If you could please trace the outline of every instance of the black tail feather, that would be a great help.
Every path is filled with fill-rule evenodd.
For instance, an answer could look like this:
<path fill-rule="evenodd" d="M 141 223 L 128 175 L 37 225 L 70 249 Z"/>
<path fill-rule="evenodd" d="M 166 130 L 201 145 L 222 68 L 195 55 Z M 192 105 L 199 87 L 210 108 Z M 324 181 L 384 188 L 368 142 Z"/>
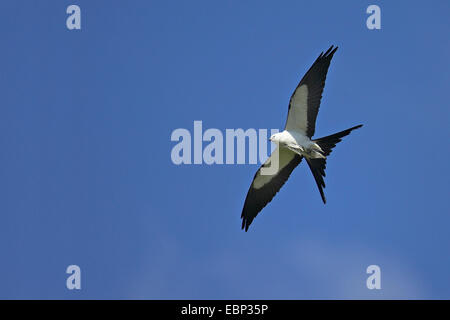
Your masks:
<path fill-rule="evenodd" d="M 320 193 L 324 204 L 326 203 L 326 199 L 324 193 L 323 188 L 325 188 L 325 183 L 323 177 L 325 177 L 326 161 L 326 159 L 318 158 L 314 159 L 310 159 L 306 158 L 306 160 L 314 177 Z"/>
<path fill-rule="evenodd" d="M 326 164 L 326 159 L 321 158 L 317 158 L 311 159 L 306 158 L 307 162 L 314 177 L 322 198 L 325 205 L 326 199 L 324 193 L 323 188 L 325 188 L 325 183 L 323 178 L 327 175 L 325 174 Z M 348 129 L 331 135 L 314 140 L 321 148 L 323 151 L 323 155 L 327 157 L 331 153 L 333 148 L 342 140 L 342 138 L 350 134 L 350 132 L 363 126 L 359 125 Z"/>

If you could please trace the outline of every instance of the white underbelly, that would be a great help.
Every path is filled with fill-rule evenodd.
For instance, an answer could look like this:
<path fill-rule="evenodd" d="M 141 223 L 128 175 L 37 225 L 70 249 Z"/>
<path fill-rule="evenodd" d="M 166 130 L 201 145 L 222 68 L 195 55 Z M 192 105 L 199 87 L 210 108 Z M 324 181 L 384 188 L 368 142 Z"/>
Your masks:
<path fill-rule="evenodd" d="M 313 143 L 310 139 L 309 137 L 303 135 L 303 134 L 293 131 L 284 131 L 283 134 L 282 138 L 283 138 L 282 142 L 287 146 L 299 146 L 305 149 L 309 149 L 310 147 Z"/>
<path fill-rule="evenodd" d="M 284 131 L 281 142 L 285 147 L 298 154 L 305 157 L 312 158 L 326 158 L 320 153 L 323 152 L 320 148 L 316 143 L 312 142 L 310 138 L 298 132 L 292 131 Z"/>

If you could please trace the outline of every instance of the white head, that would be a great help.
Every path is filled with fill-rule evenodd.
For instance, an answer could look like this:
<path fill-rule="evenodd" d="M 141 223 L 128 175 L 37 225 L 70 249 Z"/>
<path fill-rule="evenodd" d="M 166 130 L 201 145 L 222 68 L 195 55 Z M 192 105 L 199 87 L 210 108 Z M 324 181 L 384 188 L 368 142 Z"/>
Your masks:
<path fill-rule="evenodd" d="M 280 138 L 280 133 L 278 133 L 271 135 L 271 137 L 269 139 L 270 141 L 275 142 L 279 142 Z"/>

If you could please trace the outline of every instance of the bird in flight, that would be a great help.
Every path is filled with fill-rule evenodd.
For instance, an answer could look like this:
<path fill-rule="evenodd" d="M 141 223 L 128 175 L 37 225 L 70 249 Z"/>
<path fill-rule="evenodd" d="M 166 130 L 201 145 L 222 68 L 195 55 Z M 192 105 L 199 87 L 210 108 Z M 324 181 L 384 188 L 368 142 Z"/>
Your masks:
<path fill-rule="evenodd" d="M 315 131 L 315 125 L 326 77 L 331 60 L 338 47 L 331 46 L 325 53 L 321 53 L 299 83 L 290 99 L 287 119 L 284 131 L 270 136 L 270 140 L 278 146 L 268 159 L 257 171 L 247 194 L 241 216 L 242 220 L 242 229 L 247 230 L 254 219 L 258 214 L 273 198 L 287 180 L 292 172 L 301 161 L 305 159 L 314 177 L 322 199 L 325 205 L 326 201 L 323 189 L 325 185 L 324 181 L 327 158 L 338 142 L 352 131 L 363 126 L 359 125 L 348 129 L 322 138 L 312 139 Z"/>

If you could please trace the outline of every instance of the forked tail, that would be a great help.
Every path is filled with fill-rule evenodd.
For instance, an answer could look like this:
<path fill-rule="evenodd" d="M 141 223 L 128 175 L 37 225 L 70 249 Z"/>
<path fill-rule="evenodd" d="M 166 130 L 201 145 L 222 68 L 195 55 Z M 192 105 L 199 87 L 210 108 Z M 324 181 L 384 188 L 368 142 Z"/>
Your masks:
<path fill-rule="evenodd" d="M 322 198 L 323 202 L 326 203 L 326 199 L 324 193 L 323 188 L 325 188 L 324 177 L 326 176 L 325 172 L 326 166 L 326 158 L 306 158 L 306 160 L 314 177 Z M 327 157 L 331 153 L 333 148 L 342 140 L 342 138 L 350 134 L 350 132 L 363 126 L 359 125 L 348 129 L 328 136 L 313 140 L 314 142 L 318 144 L 323 151 L 323 155 Z"/>

